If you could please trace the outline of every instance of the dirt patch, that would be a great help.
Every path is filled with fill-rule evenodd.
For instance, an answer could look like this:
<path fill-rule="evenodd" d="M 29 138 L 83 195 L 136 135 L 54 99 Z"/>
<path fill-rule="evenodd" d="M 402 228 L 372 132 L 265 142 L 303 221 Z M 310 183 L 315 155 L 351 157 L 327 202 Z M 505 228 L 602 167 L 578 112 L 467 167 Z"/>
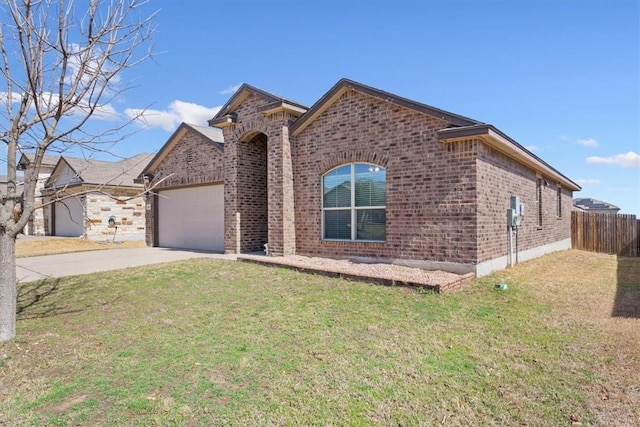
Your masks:
<path fill-rule="evenodd" d="M 16 242 L 16 257 L 27 257 L 86 251 L 123 248 L 137 248 L 146 246 L 144 241 L 124 241 L 120 242 L 104 241 L 95 241 L 86 239 L 70 238 L 40 238 L 20 237 Z"/>
<path fill-rule="evenodd" d="M 67 411 L 72 407 L 76 405 L 80 404 L 86 401 L 88 397 L 85 394 L 80 396 L 72 397 L 51 408 L 51 412 L 55 414 L 59 414 L 63 413 Z"/>

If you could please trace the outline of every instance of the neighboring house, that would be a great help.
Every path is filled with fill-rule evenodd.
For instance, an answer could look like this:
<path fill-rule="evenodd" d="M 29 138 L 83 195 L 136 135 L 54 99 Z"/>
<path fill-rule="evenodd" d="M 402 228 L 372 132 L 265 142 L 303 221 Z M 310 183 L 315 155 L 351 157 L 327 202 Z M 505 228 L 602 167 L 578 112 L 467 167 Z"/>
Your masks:
<path fill-rule="evenodd" d="M 35 210 L 23 232 L 28 235 L 46 235 L 50 234 L 50 225 L 44 215 L 44 209 L 42 209 L 42 191 L 46 182 L 54 168 L 60 158 L 59 156 L 45 155 L 42 161 L 40 170 L 37 179 L 35 194 Z M 34 153 L 23 153 L 20 158 L 17 165 L 17 169 L 23 171 L 25 179 L 29 179 L 32 171 L 31 166 L 34 160 Z"/>
<path fill-rule="evenodd" d="M 82 237 L 94 240 L 143 240 L 145 235 L 145 206 L 144 185 L 133 182 L 151 158 L 150 154 L 144 153 L 116 162 L 63 156 L 59 158 L 44 186 L 42 193 L 45 223 L 49 224 L 48 235 L 74 237 Z"/>
<path fill-rule="evenodd" d="M 592 213 L 598 213 L 617 214 L 620 208 L 614 205 L 598 200 L 591 198 L 577 198 L 573 200 L 573 209 L 577 211 L 584 211 Z"/>
<path fill-rule="evenodd" d="M 14 207 L 14 215 L 19 215 L 21 208 L 23 188 L 23 176 L 17 176 L 16 189 L 16 201 L 17 203 Z M 8 177 L 4 175 L 0 175 L 0 200 L 4 203 L 8 193 Z"/>
<path fill-rule="evenodd" d="M 310 108 L 244 84 L 208 124 L 222 131 L 182 124 L 139 176 L 157 187 L 147 207 L 147 241 L 149 245 L 205 249 L 236 253 L 262 251 L 266 242 L 272 255 L 302 255 L 373 260 L 483 275 L 507 265 L 509 248 L 507 213 L 514 195 L 525 207 L 516 236 L 519 261 L 571 247 L 570 215 L 573 191 L 581 190 L 577 184 L 493 126 L 344 79 L 341 80 Z"/>
<path fill-rule="evenodd" d="M 5 175 L 0 175 L 0 198 L 4 199 L 6 197 L 8 190 L 8 177 Z M 16 185 L 17 197 L 21 199 L 22 195 L 23 187 L 22 183 L 23 181 L 23 177 L 18 175 Z"/>

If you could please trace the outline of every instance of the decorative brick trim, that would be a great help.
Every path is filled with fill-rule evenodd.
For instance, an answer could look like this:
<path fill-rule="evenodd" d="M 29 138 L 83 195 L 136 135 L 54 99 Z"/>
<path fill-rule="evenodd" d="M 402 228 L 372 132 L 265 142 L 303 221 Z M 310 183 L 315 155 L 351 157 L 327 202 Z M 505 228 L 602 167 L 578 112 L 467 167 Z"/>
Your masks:
<path fill-rule="evenodd" d="M 360 150 L 355 150 L 343 151 L 335 153 L 326 157 L 320 162 L 316 168 L 316 173 L 320 176 L 329 170 L 343 164 L 350 163 L 361 162 L 375 164 L 386 169 L 389 163 L 389 159 L 386 155 L 362 149 Z"/>
<path fill-rule="evenodd" d="M 264 120 L 254 119 L 246 122 L 238 123 L 233 131 L 233 139 L 240 142 L 250 141 L 254 137 L 259 133 L 269 134 L 267 122 L 266 124 Z"/>

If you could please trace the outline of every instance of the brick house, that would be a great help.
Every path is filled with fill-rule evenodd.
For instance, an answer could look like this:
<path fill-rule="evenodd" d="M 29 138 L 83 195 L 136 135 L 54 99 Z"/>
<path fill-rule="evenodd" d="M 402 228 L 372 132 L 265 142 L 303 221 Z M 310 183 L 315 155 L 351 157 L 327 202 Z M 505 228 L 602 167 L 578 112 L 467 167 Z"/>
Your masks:
<path fill-rule="evenodd" d="M 156 186 L 154 195 L 147 207 L 147 244 L 157 246 L 178 246 L 238 253 L 261 251 L 266 242 L 272 256 L 293 254 L 373 260 L 483 275 L 506 266 L 514 252 L 520 261 L 570 247 L 570 218 L 573 191 L 581 190 L 577 184 L 493 126 L 344 79 L 309 108 L 245 84 L 230 99 L 204 129 L 182 124 L 140 175 Z M 183 233 L 197 221 L 198 243 L 167 238 L 166 234 Z M 507 228 L 507 211 L 512 205 L 512 196 L 518 196 L 517 211 L 520 226 L 514 229 Z"/>
<path fill-rule="evenodd" d="M 144 186 L 133 181 L 152 157 L 147 152 L 115 162 L 64 156 L 58 157 L 54 167 L 46 172 L 47 176 L 39 190 L 39 195 L 45 234 L 53 236 L 80 237 L 96 240 L 143 240 L 145 236 L 145 213 Z"/>

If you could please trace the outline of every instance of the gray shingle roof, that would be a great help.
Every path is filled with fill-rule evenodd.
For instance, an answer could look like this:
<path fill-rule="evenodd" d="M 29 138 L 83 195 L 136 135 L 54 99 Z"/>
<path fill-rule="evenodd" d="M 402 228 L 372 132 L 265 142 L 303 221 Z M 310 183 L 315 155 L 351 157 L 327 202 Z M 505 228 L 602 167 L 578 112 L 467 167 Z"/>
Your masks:
<path fill-rule="evenodd" d="M 595 199 L 591 198 L 577 198 L 573 200 L 573 205 L 585 210 L 619 210 L 620 208 L 612 204 Z"/>
<path fill-rule="evenodd" d="M 60 158 L 62 156 L 52 155 L 44 155 L 43 158 L 42 165 L 55 166 Z M 23 153 L 23 154 L 29 162 L 29 163 L 33 162 L 35 157 L 35 153 Z"/>
<path fill-rule="evenodd" d="M 63 159 L 76 174 L 77 174 L 84 184 L 97 185 L 122 186 L 140 186 L 140 184 L 135 184 L 134 180 L 141 172 L 152 157 L 152 154 L 146 153 L 142 153 L 135 156 L 116 162 L 112 162 L 99 160 L 68 157 L 63 157 Z"/>
<path fill-rule="evenodd" d="M 207 126 L 200 126 L 188 123 L 185 124 L 201 134 L 214 142 L 221 144 L 225 144 L 224 143 L 223 133 L 221 129 Z"/>

